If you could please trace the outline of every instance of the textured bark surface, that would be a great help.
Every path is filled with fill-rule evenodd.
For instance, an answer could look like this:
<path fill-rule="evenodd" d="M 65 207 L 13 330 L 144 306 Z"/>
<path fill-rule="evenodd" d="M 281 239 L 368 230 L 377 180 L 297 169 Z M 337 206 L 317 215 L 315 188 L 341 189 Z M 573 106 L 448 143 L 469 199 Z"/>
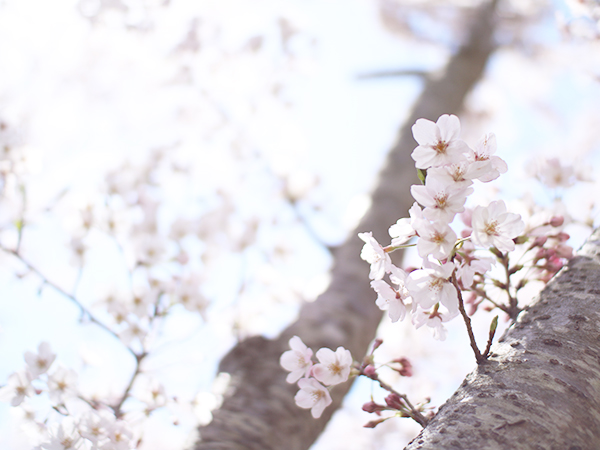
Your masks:
<path fill-rule="evenodd" d="M 597 229 L 571 262 L 543 290 L 534 304 L 519 315 L 518 320 L 492 349 L 494 356 L 468 376 L 455 394 L 443 405 L 438 414 L 406 450 L 426 449 L 537 450 L 592 450 L 600 447 L 600 229 Z"/>
<path fill-rule="evenodd" d="M 286 374 L 279 366 L 279 358 L 282 352 L 288 349 L 288 341 L 292 335 L 300 335 L 306 344 L 316 350 L 323 346 L 335 349 L 342 344 L 357 358 L 362 358 L 373 339 L 382 315 L 374 303 L 375 296 L 368 283 L 368 266 L 358 257 L 363 244 L 355 235 L 360 231 L 373 231 L 374 236 L 381 241 L 390 240 L 386 229 L 400 217 L 405 216 L 413 201 L 409 194 L 410 186 L 418 182 L 410 154 L 416 146 L 410 128 L 417 119 L 422 117 L 435 120 L 442 114 L 459 112 L 466 96 L 482 75 L 488 59 L 494 48 L 493 39 L 495 2 L 490 2 L 473 19 L 469 39 L 448 62 L 445 72 L 436 79 L 428 80 L 408 119 L 400 131 L 398 142 L 390 152 L 372 199 L 372 206 L 355 231 L 335 253 L 330 287 L 315 302 L 307 304 L 302 308 L 298 319 L 275 340 L 253 337 L 238 344 L 221 362 L 220 370 L 232 374 L 232 392 L 225 400 L 209 425 L 200 429 L 201 440 L 195 444 L 195 450 L 266 450 L 283 448 L 291 450 L 307 449 L 317 438 L 349 389 L 349 383 L 336 386 L 332 392 L 333 402 L 318 421 L 312 418 L 309 411 L 298 409 L 293 400 L 298 387 L 285 383 Z"/>

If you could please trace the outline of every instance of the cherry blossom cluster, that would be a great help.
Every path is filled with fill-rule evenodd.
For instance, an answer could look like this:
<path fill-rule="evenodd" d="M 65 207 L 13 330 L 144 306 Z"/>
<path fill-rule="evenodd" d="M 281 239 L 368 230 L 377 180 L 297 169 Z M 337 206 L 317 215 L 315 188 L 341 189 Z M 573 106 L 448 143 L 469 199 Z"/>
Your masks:
<path fill-rule="evenodd" d="M 7 401 L 13 406 L 21 406 L 32 425 L 38 429 L 44 437 L 36 449 L 40 450 L 71 449 L 106 450 L 129 450 L 135 447 L 134 433 L 127 421 L 119 419 L 107 408 L 101 408 L 101 404 L 84 401 L 78 389 L 77 374 L 74 370 L 55 364 L 56 355 L 46 341 L 39 345 L 37 353 L 27 351 L 24 356 L 26 363 L 25 369 L 12 373 L 4 386 L 0 388 L 0 401 Z M 37 419 L 36 414 L 25 402 L 27 398 L 40 397 L 44 396 L 52 409 L 62 418 L 49 425 Z"/>
<path fill-rule="evenodd" d="M 328 348 L 321 348 L 316 352 L 317 364 L 312 361 L 313 351 L 305 345 L 297 335 L 290 339 L 289 343 L 291 350 L 284 352 L 280 358 L 280 365 L 286 370 L 290 372 L 285 380 L 289 383 L 297 383 L 300 389 L 294 398 L 296 403 L 300 408 L 311 409 L 311 413 L 314 418 L 319 418 L 325 409 L 332 401 L 329 391 L 330 387 L 347 381 L 351 373 L 353 362 L 351 352 L 343 347 L 339 347 L 334 351 Z"/>
<path fill-rule="evenodd" d="M 475 249 L 495 249 L 502 253 L 515 250 L 515 240 L 523 231 L 525 226 L 519 215 L 508 212 L 504 200 L 494 201 L 486 206 L 478 206 L 466 212 L 465 207 L 468 196 L 473 193 L 473 181 L 490 182 L 507 171 L 506 163 L 496 155 L 496 140 L 494 134 L 487 134 L 471 149 L 460 137 L 460 122 L 455 115 L 443 115 L 435 122 L 420 118 L 411 129 L 418 145 L 411 154 L 424 184 L 411 186 L 411 193 L 416 201 L 409 211 L 410 217 L 398 220 L 389 230 L 392 241 L 388 247 L 381 246 L 369 231 L 358 235 L 365 243 L 360 256 L 371 265 L 370 275 L 371 285 L 378 295 L 377 304 L 382 310 L 387 310 L 392 322 L 401 321 L 410 314 L 416 327 L 426 325 L 433 328 L 436 339 L 446 339 L 446 330 L 442 324 L 459 315 L 459 289 L 471 289 L 476 277 L 487 273 L 494 262 L 493 258 L 475 253 Z M 418 254 L 422 259 L 422 266 L 408 273 L 392 263 L 389 252 L 406 247 L 413 238 L 417 240 L 416 245 Z M 458 214 L 466 213 L 470 219 L 467 228 L 462 230 L 460 239 L 451 225 Z M 383 278 L 389 276 L 389 282 Z"/>
<path fill-rule="evenodd" d="M 474 191 L 475 180 L 486 183 L 494 180 L 507 171 L 507 164 L 496 155 L 496 140 L 493 134 L 485 134 L 472 149 L 460 137 L 460 121 L 455 115 L 443 115 L 435 122 L 420 118 L 411 129 L 418 144 L 412 154 L 422 185 L 411 186 L 411 193 L 416 201 L 410 209 L 408 218 L 401 218 L 389 228 L 391 243 L 387 246 L 380 245 L 371 232 L 359 233 L 359 237 L 365 242 L 360 257 L 370 264 L 371 287 L 377 292 L 376 306 L 387 312 L 393 323 L 409 317 L 417 328 L 426 325 L 433 329 L 434 338 L 444 340 L 447 333 L 443 324 L 461 314 L 464 319 L 477 363 L 487 360 L 499 317 L 492 319 L 487 346 L 482 353 L 477 346 L 469 319 L 485 301 L 485 309 L 499 308 L 513 321 L 520 311 L 519 299 L 521 290 L 532 281 L 545 283 L 574 255 L 563 227 L 571 220 L 569 214 L 556 201 L 552 208 L 544 208 L 525 198 L 518 207 L 521 214 L 510 212 L 503 200 L 490 201 L 488 205 L 467 206 L 467 199 Z M 291 383 L 297 382 L 300 389 L 295 398 L 297 406 L 310 409 L 316 419 L 332 401 L 327 387 L 345 381 L 350 373 L 372 379 L 389 392 L 384 405 L 370 401 L 362 409 L 380 416 L 383 411 L 392 411 L 395 415 L 376 419 L 365 426 L 373 427 L 393 416 L 411 417 L 424 427 L 432 414 L 424 415 L 426 402 L 413 406 L 406 395 L 397 392 L 380 378 L 373 360 L 373 352 L 353 367 L 351 354 L 341 346 L 335 352 L 324 347 L 316 353 L 319 364 L 312 363 L 313 352 L 295 335 L 290 341 L 291 350 L 285 352 L 280 359 L 281 366 L 290 372 L 286 380 Z M 531 175 L 551 188 L 567 187 L 579 180 L 589 180 L 589 176 L 577 168 L 554 159 L 546 159 L 530 165 Z M 420 267 L 406 271 L 393 264 L 389 254 L 395 250 L 415 246 L 421 261 Z M 402 376 L 412 376 L 411 364 L 404 358 L 399 358 L 381 367 L 390 367 Z M 382 343 L 377 339 L 373 351 Z"/>

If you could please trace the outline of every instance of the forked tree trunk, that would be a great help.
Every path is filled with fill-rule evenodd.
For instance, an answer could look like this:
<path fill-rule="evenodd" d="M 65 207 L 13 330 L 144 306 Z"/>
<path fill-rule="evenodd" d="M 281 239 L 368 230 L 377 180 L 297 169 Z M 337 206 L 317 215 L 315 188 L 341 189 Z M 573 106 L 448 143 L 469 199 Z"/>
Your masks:
<path fill-rule="evenodd" d="M 241 342 L 228 353 L 221 362 L 220 370 L 232 374 L 232 392 L 225 400 L 210 424 L 200 429 L 201 440 L 196 443 L 195 450 L 272 450 L 276 449 L 301 450 L 309 448 L 321 432 L 349 389 L 349 383 L 336 386 L 332 392 L 333 402 L 318 421 L 313 419 L 308 411 L 299 409 L 293 401 L 298 387 L 285 383 L 286 373 L 279 367 L 279 358 L 282 352 L 288 349 L 288 341 L 292 335 L 299 335 L 306 344 L 314 349 L 322 347 L 336 348 L 341 345 L 349 349 L 355 358 L 362 358 L 373 339 L 382 314 L 375 305 L 375 295 L 368 284 L 368 266 L 358 257 L 363 243 L 355 236 L 358 231 L 373 231 L 375 237 L 382 242 L 389 238 L 387 228 L 399 218 L 405 216 L 413 201 L 409 193 L 411 185 L 418 183 L 411 154 L 416 145 L 412 137 L 411 126 L 419 118 L 437 119 L 442 114 L 460 112 L 466 96 L 481 77 L 487 62 L 494 49 L 493 33 L 495 26 L 494 10 L 496 2 L 492 1 L 481 9 L 472 22 L 468 41 L 450 59 L 443 74 L 438 78 L 427 80 L 422 93 L 405 124 L 400 130 L 398 142 L 391 151 L 372 197 L 372 206 L 355 231 L 342 246 L 335 251 L 331 285 L 316 301 L 304 306 L 297 321 L 284 331 L 278 339 L 268 340 L 261 337 L 253 337 Z"/>
<path fill-rule="evenodd" d="M 600 449 L 600 228 L 597 228 L 575 257 L 543 290 L 534 304 L 518 316 L 518 320 L 492 348 L 494 356 L 467 376 L 460 388 L 440 409 L 437 415 L 421 433 L 407 446 L 406 450 L 476 449 L 481 450 L 589 450 Z"/>

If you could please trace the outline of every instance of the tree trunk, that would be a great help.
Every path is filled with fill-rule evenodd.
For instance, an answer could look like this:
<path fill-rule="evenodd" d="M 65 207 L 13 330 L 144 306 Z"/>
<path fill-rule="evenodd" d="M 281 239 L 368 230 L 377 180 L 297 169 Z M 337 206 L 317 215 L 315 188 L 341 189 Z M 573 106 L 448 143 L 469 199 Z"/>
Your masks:
<path fill-rule="evenodd" d="M 322 431 L 333 413 L 339 407 L 350 386 L 348 382 L 337 386 L 332 391 L 333 402 L 318 421 L 313 419 L 308 411 L 299 409 L 293 401 L 298 387 L 285 383 L 286 373 L 279 367 L 279 357 L 288 347 L 288 341 L 292 335 L 299 335 L 307 345 L 315 350 L 321 347 L 337 348 L 344 345 L 358 360 L 365 354 L 381 319 L 381 311 L 374 305 L 375 294 L 370 288 L 367 276 L 368 266 L 359 258 L 362 242 L 355 235 L 361 231 L 371 231 L 379 241 L 389 240 L 387 228 L 399 218 L 405 216 L 413 201 L 409 194 L 411 185 L 418 183 L 413 161 L 409 155 L 416 146 L 410 128 L 419 117 L 435 120 L 442 114 L 460 112 L 466 96 L 481 77 L 487 62 L 495 47 L 493 37 L 496 19 L 494 13 L 496 0 L 484 5 L 473 19 L 468 40 L 449 61 L 444 72 L 439 78 L 427 80 L 422 93 L 406 122 L 400 130 L 398 142 L 391 151 L 372 197 L 372 206 L 349 239 L 335 251 L 331 285 L 315 302 L 304 305 L 297 321 L 285 330 L 277 340 L 267 340 L 261 337 L 253 337 L 240 342 L 221 361 L 220 370 L 232 374 L 231 394 L 226 397 L 220 409 L 215 411 L 213 422 L 200 429 L 201 439 L 195 445 L 195 450 L 270 450 L 281 448 L 300 450 L 309 448 Z"/>
<path fill-rule="evenodd" d="M 600 448 L 600 312 L 600 229 L 598 227 L 570 263 L 543 290 L 534 304 L 520 314 L 517 321 L 492 348 L 493 356 L 467 377 L 459 389 L 440 409 L 437 415 L 423 431 L 404 450 L 430 449 L 533 450 L 590 450 Z"/>

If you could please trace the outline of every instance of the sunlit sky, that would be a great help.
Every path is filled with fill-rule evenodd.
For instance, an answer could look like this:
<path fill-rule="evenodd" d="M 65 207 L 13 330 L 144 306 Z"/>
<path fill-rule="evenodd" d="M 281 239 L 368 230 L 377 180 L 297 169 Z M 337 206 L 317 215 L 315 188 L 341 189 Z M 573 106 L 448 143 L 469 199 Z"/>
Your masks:
<path fill-rule="evenodd" d="M 235 171 L 225 170 L 237 160 L 224 150 L 233 138 L 249 141 L 275 176 L 321 180 L 309 200 L 322 208 L 316 213 L 305 210 L 312 227 L 324 244 L 339 244 L 363 212 L 377 172 L 422 84 L 417 77 L 362 79 L 358 76 L 373 71 L 403 69 L 440 69 L 449 51 L 437 45 L 412 42 L 384 29 L 372 0 L 258 0 L 251 3 L 233 0 L 199 2 L 174 0 L 147 19 L 156 26 L 150 31 L 127 31 L 125 22 L 140 24 L 145 18 L 134 8 L 128 17 L 114 10 L 105 16 L 102 24 L 93 25 L 76 10 L 79 3 L 85 12 L 93 11 L 95 1 L 0 0 L 0 118 L 20 128 L 32 161 L 31 209 L 39 209 L 69 187 L 69 205 L 80 206 L 93 197 L 106 172 L 128 159 L 140 164 L 148 150 L 178 145 L 182 158 L 192 158 L 198 173 L 193 183 L 200 196 L 225 186 L 235 193 Z M 531 190 L 539 199 L 549 195 L 527 183 L 524 163 L 537 154 L 566 156 L 572 160 L 584 155 L 598 166 L 595 138 L 598 122 L 598 60 L 589 56 L 590 46 L 564 45 L 551 15 L 528 33 L 537 35 L 533 42 L 552 42 L 542 58 L 538 50 L 499 50 L 489 63 L 488 74 L 469 101 L 476 114 L 464 121 L 466 138 L 473 144 L 482 132 L 494 131 L 498 138 L 498 154 L 509 162 L 510 173 L 496 184 L 509 198 Z M 36 295 L 39 283 L 14 281 L 11 262 L 0 256 L 8 268 L 0 277 L 5 288 L 0 293 L 0 384 L 23 365 L 22 354 L 48 339 L 65 364 L 76 367 L 82 349 L 73 345 L 74 336 L 101 361 L 114 357 L 124 367 L 131 366 L 128 356 L 98 330 L 81 331 L 76 310 L 60 296 L 46 290 L 42 301 Z M 451 338 L 439 348 L 426 329 L 417 333 L 399 332 L 389 340 L 419 339 L 409 345 L 426 357 L 414 365 L 428 381 L 413 381 L 412 388 L 420 384 L 419 395 L 433 392 L 433 404 L 440 405 L 474 364 L 466 350 L 434 367 L 429 362 L 463 344 L 461 338 Z M 219 356 L 233 341 L 216 322 L 179 349 L 183 353 L 195 345 L 216 349 L 217 354 L 203 355 L 196 349 L 188 364 L 199 369 L 173 375 L 174 382 L 209 389 Z M 68 255 L 60 254 L 64 239 L 52 241 L 54 233 L 61 233 L 56 223 L 41 220 L 46 229 L 35 228 L 23 247 L 47 273 L 69 284 Z M 314 248 L 298 257 L 299 283 L 321 290 L 330 259 Z M 324 438 L 315 448 L 366 448 L 397 439 L 398 435 L 362 430 L 349 441 Z M 300 33 L 291 44 L 295 57 L 287 61 L 275 45 L 279 31 L 275 17 L 285 15 Z M 280 321 L 258 314 L 251 331 L 274 335 L 294 316 L 296 304 L 278 310 Z M 203 17 L 201 52 L 192 54 L 174 52 L 184 39 L 193 17 Z M 7 404 L 0 405 L 0 447 L 18 449 L 9 430 L 13 422 Z M 365 420 L 364 414 L 345 409 L 331 427 L 333 433 L 349 422 L 358 428 Z M 162 448 L 171 439 L 182 443 L 185 437 L 171 430 L 156 434 L 143 449 Z M 262 35 L 265 43 L 258 55 L 239 51 L 250 37 Z M 91 286 L 111 283 L 119 276 L 100 268 Z M 266 201 L 238 192 L 248 208 L 264 208 Z M 183 330 L 202 326 L 198 318 L 180 315 Z M 364 384 L 352 405 L 356 410 L 370 392 Z M 210 134 L 225 121 L 233 124 L 231 134 Z M 280 99 L 269 95 L 274 84 L 283 86 Z M 585 196 L 575 195 L 570 201 L 574 207 L 585 204 Z M 186 208 L 184 197 L 172 199 L 175 206 Z M 67 223 L 69 214 L 65 205 L 59 211 Z M 461 333 L 460 325 L 451 327 L 451 333 Z"/>

